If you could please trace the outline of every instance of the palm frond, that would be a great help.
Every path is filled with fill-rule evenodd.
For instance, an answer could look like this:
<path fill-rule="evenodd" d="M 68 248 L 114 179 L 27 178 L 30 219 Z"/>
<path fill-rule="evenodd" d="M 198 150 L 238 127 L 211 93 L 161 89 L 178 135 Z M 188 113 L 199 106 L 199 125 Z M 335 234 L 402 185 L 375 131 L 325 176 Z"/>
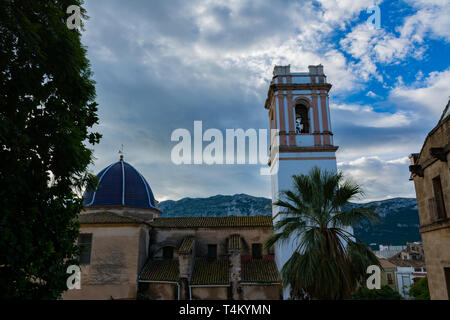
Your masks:
<path fill-rule="evenodd" d="M 366 207 L 362 207 L 358 208 L 354 208 L 346 211 L 342 211 L 336 214 L 331 217 L 330 221 L 333 226 L 342 226 L 340 227 L 352 226 L 364 220 L 368 221 L 372 223 L 379 221 L 379 216 L 372 208 Z"/>

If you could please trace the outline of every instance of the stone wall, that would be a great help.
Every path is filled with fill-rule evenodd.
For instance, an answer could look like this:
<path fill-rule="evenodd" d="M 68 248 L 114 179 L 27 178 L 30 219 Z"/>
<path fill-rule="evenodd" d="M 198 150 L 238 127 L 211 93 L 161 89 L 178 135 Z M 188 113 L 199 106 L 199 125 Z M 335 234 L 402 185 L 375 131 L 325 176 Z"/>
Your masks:
<path fill-rule="evenodd" d="M 135 299 L 137 292 L 137 281 L 138 273 L 146 260 L 145 251 L 139 251 L 145 248 L 147 239 L 145 230 L 140 225 L 83 225 L 79 233 L 93 233 L 92 241 L 91 262 L 89 265 L 81 265 L 81 290 L 74 289 L 66 291 L 63 295 L 63 299 Z"/>
<path fill-rule="evenodd" d="M 450 130 L 450 121 L 448 120 L 439 127 L 431 132 L 424 145 L 419 157 L 416 162 L 412 156 L 412 165 L 420 165 L 424 176 L 422 177 L 415 173 L 413 176 L 418 205 L 420 222 L 421 225 L 420 230 L 422 235 L 431 299 L 450 299 L 447 286 L 444 272 L 444 268 L 450 268 L 450 174 L 449 169 L 450 157 L 450 153 L 447 153 L 445 161 L 432 157 L 430 153 L 430 148 L 442 148 L 449 144 Z M 433 204 L 434 192 L 432 179 L 440 175 L 443 196 L 447 217 L 439 220 L 436 215 L 436 208 Z"/>
<path fill-rule="evenodd" d="M 227 300 L 228 298 L 228 293 L 229 287 L 191 287 L 192 297 L 193 300 Z"/>
<path fill-rule="evenodd" d="M 154 282 L 156 283 L 149 283 L 148 289 L 146 293 L 148 297 L 149 297 L 153 300 L 177 300 L 178 298 L 178 287 L 176 284 L 168 283 L 158 283 Z"/>
<path fill-rule="evenodd" d="M 238 233 L 241 237 L 241 255 L 251 255 L 251 248 L 253 243 L 259 243 L 263 244 L 266 239 L 272 234 L 273 230 L 271 227 L 263 228 L 262 226 L 257 228 L 195 228 L 189 229 L 185 228 L 181 229 L 163 228 L 157 228 L 155 234 L 155 240 L 152 249 L 154 252 L 159 251 L 160 248 L 166 244 L 179 246 L 184 238 L 188 236 L 192 236 L 196 239 L 195 248 L 195 255 L 198 257 L 207 256 L 207 248 L 208 244 L 217 244 L 217 253 L 219 258 L 226 258 L 228 254 L 227 247 L 227 239 L 230 235 Z M 267 250 L 264 250 L 263 254 L 267 254 Z"/>
<path fill-rule="evenodd" d="M 272 285 L 251 285 L 241 284 L 243 300 L 280 300 L 282 293 L 281 285 L 276 284 Z"/>

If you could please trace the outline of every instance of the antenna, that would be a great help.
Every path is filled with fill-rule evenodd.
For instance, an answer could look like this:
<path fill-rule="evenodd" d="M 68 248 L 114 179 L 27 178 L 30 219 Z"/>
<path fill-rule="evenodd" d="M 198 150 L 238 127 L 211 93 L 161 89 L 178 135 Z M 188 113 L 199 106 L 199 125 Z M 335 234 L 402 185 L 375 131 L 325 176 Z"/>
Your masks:
<path fill-rule="evenodd" d="M 120 161 L 123 161 L 124 150 L 123 152 L 124 147 L 122 143 L 121 146 L 121 148 L 118 153 L 120 154 Z"/>

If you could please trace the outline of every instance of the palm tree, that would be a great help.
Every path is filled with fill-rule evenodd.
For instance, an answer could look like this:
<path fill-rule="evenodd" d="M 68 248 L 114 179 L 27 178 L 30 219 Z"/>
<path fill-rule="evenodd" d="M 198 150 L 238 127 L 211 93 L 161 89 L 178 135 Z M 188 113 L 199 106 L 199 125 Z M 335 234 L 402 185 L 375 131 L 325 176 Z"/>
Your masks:
<path fill-rule="evenodd" d="M 364 219 L 373 221 L 378 217 L 371 208 L 356 208 L 344 211 L 340 209 L 352 199 L 363 194 L 361 187 L 343 178 L 343 174 L 324 171 L 315 166 L 307 175 L 293 175 L 294 189 L 280 192 L 280 199 L 274 205 L 281 207 L 286 216 L 274 224 L 274 233 L 264 244 L 268 248 L 279 242 L 292 241 L 296 248 L 290 259 L 282 266 L 281 275 L 284 287 L 290 284 L 293 291 L 298 295 L 306 295 L 313 299 L 349 299 L 357 286 L 365 279 L 367 266 L 372 265 L 380 265 L 378 260 L 369 248 L 349 231 L 349 227 Z"/>

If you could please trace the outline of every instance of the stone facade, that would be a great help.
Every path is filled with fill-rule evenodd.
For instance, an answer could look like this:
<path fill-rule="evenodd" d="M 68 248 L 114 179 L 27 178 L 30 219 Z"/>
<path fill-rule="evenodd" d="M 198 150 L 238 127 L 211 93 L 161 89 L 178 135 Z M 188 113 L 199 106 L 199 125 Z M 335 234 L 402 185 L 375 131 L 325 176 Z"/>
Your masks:
<path fill-rule="evenodd" d="M 447 104 L 442 116 L 435 128 L 430 131 L 420 153 L 410 155 L 410 164 L 411 178 L 414 182 L 418 205 L 420 222 L 420 230 L 423 242 L 431 299 L 450 299 L 450 184 L 450 174 L 449 170 L 450 152 L 450 121 L 449 104 Z"/>
<path fill-rule="evenodd" d="M 270 217 L 266 217 L 267 222 L 265 226 L 220 226 L 208 225 L 204 227 L 183 227 L 183 221 L 179 221 L 180 226 L 164 225 L 164 219 L 157 219 L 152 230 L 149 259 L 147 269 L 152 269 L 160 260 L 171 259 L 178 262 L 179 274 L 173 280 L 179 281 L 180 299 L 230 299 L 234 300 L 251 299 L 279 299 L 281 287 L 278 277 L 276 283 L 243 283 L 241 267 L 241 260 L 252 261 L 255 255 L 254 244 L 262 247 L 267 238 L 272 234 L 273 230 Z M 160 271 L 151 271 L 153 282 L 148 284 L 149 289 L 144 293 L 151 299 L 172 299 L 172 295 L 151 294 L 156 291 L 151 288 L 158 284 L 155 279 L 159 277 Z M 258 259 L 273 260 L 273 249 L 262 249 L 262 256 Z M 197 268 L 201 263 L 205 263 L 205 259 L 211 263 L 212 272 Z M 171 257 L 164 257 L 164 248 L 169 248 L 172 253 Z M 215 246 L 215 257 L 210 257 L 209 246 Z M 202 225 L 201 221 L 209 218 L 184 218 L 182 219 L 197 220 Z M 214 261 L 221 261 L 226 263 L 215 264 Z M 275 267 L 273 270 L 279 277 Z"/>
<path fill-rule="evenodd" d="M 148 233 L 145 226 L 137 224 L 105 224 L 101 225 L 81 225 L 80 234 L 92 234 L 91 264 L 81 265 L 81 290 L 74 289 L 66 291 L 63 295 L 63 299 L 136 299 L 137 287 L 137 276 L 146 260 L 145 252 L 147 247 Z"/>
<path fill-rule="evenodd" d="M 90 242 L 88 252 L 81 266 L 81 289 L 68 290 L 63 295 L 63 299 L 150 299 L 159 300 L 182 299 L 272 299 L 280 297 L 280 281 L 273 259 L 273 249 L 261 250 L 262 246 L 273 230 L 271 217 L 233 217 L 211 218 L 154 218 L 150 214 L 147 219 L 122 213 L 87 209 L 79 218 L 81 223 L 80 236 L 89 235 Z M 245 260 L 246 272 L 243 280 L 241 268 L 241 260 Z M 241 283 L 252 276 L 256 277 L 251 282 Z M 256 262 L 252 262 L 255 254 L 252 250 L 257 250 Z M 267 267 L 272 262 L 273 267 L 269 272 Z M 190 227 L 185 226 L 190 223 Z"/>

